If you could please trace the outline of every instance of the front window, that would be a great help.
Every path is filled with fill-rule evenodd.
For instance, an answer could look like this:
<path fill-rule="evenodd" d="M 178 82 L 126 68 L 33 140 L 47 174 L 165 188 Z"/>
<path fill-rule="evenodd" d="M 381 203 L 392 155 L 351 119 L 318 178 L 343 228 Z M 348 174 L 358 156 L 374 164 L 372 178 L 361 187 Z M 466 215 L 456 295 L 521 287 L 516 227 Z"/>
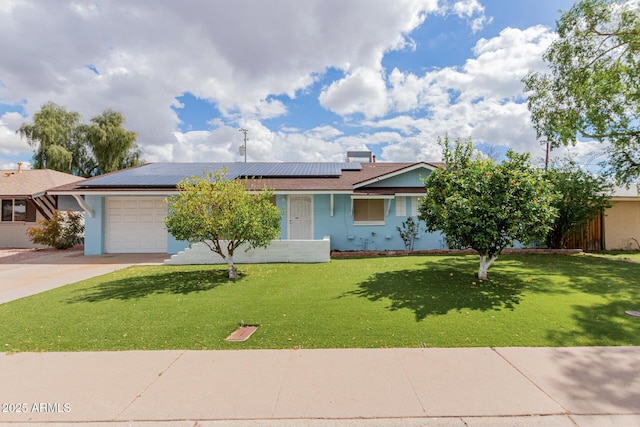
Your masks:
<path fill-rule="evenodd" d="M 354 213 L 354 224 L 365 225 L 384 225 L 385 217 L 385 203 L 384 199 L 353 199 L 354 207 L 353 205 Z"/>
<path fill-rule="evenodd" d="M 418 210 L 419 206 L 419 202 L 420 197 L 418 196 L 415 196 L 411 197 L 411 216 L 417 217 L 419 214 Z"/>
<path fill-rule="evenodd" d="M 399 217 L 403 217 L 407 216 L 407 198 L 404 196 L 396 196 L 396 216 Z"/>
<path fill-rule="evenodd" d="M 25 199 L 3 199 L 1 203 L 1 220 L 4 222 L 21 222 L 26 221 L 27 203 Z"/>

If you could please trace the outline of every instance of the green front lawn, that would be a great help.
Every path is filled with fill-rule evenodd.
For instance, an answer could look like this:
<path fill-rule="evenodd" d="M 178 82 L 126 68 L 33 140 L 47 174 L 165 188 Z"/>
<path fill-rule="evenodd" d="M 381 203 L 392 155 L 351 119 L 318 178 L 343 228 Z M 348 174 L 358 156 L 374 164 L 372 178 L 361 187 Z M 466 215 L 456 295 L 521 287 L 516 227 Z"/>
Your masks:
<path fill-rule="evenodd" d="M 607 252 L 600 252 L 593 255 L 597 256 L 601 256 L 610 259 L 627 261 L 634 262 L 640 262 L 640 252 L 636 251 L 631 252 L 627 251 L 609 251 Z"/>
<path fill-rule="evenodd" d="M 226 280 L 226 266 L 144 266 L 134 267 L 13 302 L 0 305 L 0 345 L 7 351 L 72 351 L 148 349 L 202 349 L 394 347 L 640 345 L 640 320 L 624 315 L 625 310 L 640 310 L 640 264 L 587 256 L 545 255 L 511 255 L 500 258 L 489 271 L 490 281 L 481 282 L 473 278 L 478 265 L 478 256 L 422 256 L 335 260 L 325 264 L 272 264 L 239 266 L 244 278 L 236 281 Z M 246 343 L 229 343 L 224 340 L 240 323 L 262 325 Z"/>

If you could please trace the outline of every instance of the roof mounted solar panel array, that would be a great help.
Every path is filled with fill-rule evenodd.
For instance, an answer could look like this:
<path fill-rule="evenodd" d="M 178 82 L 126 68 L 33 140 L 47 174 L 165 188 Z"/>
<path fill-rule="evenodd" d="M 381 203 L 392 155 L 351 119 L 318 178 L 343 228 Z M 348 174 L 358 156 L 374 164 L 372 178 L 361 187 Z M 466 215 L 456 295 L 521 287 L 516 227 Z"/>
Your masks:
<path fill-rule="evenodd" d="M 222 170 L 226 167 L 227 172 L 226 176 L 231 180 L 239 177 L 272 178 L 298 177 L 302 178 L 323 177 L 340 177 L 343 170 L 353 171 L 361 170 L 362 166 L 358 163 L 334 163 L 326 162 L 306 163 L 302 162 L 292 163 L 261 162 L 257 163 L 202 163 L 153 163 L 140 166 L 88 180 L 79 186 L 84 187 L 172 187 L 182 180 L 194 176 L 201 176 L 205 173 Z"/>

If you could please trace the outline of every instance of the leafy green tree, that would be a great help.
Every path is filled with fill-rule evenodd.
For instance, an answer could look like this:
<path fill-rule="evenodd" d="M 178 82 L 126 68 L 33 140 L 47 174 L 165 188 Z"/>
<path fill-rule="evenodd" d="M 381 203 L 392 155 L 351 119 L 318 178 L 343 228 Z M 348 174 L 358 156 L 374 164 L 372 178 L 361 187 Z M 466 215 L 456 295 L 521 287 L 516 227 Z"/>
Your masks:
<path fill-rule="evenodd" d="M 451 150 L 448 137 L 439 141 L 443 148 L 445 167 L 432 172 L 425 182 L 426 194 L 420 199 L 419 218 L 424 221 L 429 232 L 440 231 L 444 233 L 450 247 L 458 249 L 472 248 L 480 254 L 479 279 L 486 279 L 488 269 L 506 247 L 511 246 L 515 240 L 525 244 L 544 239 L 556 214 L 556 209 L 550 205 L 554 195 L 550 183 L 544 179 L 542 171 L 530 165 L 528 154 L 518 154 L 508 150 L 506 154 L 507 159 L 499 164 L 493 160 L 475 156 L 471 141 L 456 139 Z"/>
<path fill-rule="evenodd" d="M 574 231 L 579 230 L 610 206 L 609 200 L 613 187 L 604 177 L 590 174 L 582 170 L 573 162 L 568 160 L 556 165 L 553 165 L 545 175 L 556 191 L 557 195 L 554 199 L 553 204 L 557 211 L 557 216 L 546 238 L 546 245 L 551 248 L 565 248 L 568 239 Z"/>
<path fill-rule="evenodd" d="M 524 78 L 525 89 L 529 92 L 528 105 L 539 138 L 546 138 L 553 147 L 575 144 L 579 137 L 610 143 L 608 150 L 608 170 L 620 182 L 629 182 L 640 175 L 640 8 L 636 1 L 605 0 L 583 0 L 577 2 L 571 9 L 563 14 L 557 24 L 558 38 L 549 48 L 543 57 L 550 67 L 550 73 L 531 73 Z"/>
<path fill-rule="evenodd" d="M 80 115 L 75 112 L 69 112 L 64 108 L 52 102 L 48 102 L 41 107 L 40 111 L 34 114 L 32 124 L 23 123 L 16 132 L 22 137 L 26 139 L 29 145 L 35 149 L 33 167 L 37 169 L 47 168 L 69 173 L 76 172 L 77 165 L 74 164 L 74 148 L 77 144 L 78 134 L 77 129 L 80 122 Z"/>
<path fill-rule="evenodd" d="M 33 124 L 23 123 L 17 131 L 35 150 L 33 167 L 37 169 L 47 168 L 85 177 L 94 176 L 140 164 L 141 153 L 136 143 L 136 133 L 124 129 L 123 125 L 125 121 L 121 113 L 106 109 L 102 114 L 92 118 L 89 125 L 82 124 L 80 115 L 76 112 L 69 112 L 64 108 L 52 102 L 42 105 L 40 112 L 34 113 Z"/>
<path fill-rule="evenodd" d="M 227 262 L 229 278 L 238 278 L 239 274 L 233 262 L 234 251 L 242 245 L 246 245 L 247 250 L 259 247 L 266 247 L 278 236 L 280 229 L 281 214 L 275 205 L 271 202 L 272 192 L 266 189 L 256 189 L 250 180 L 231 180 L 226 177 L 226 170 L 221 172 L 204 173 L 202 177 L 192 177 L 178 183 L 178 195 L 168 197 L 169 211 L 165 221 L 168 231 L 179 240 L 185 240 L 192 244 L 198 242 L 206 244 L 210 250 L 219 255 Z"/>
<path fill-rule="evenodd" d="M 98 175 L 115 171 L 139 164 L 141 155 L 136 143 L 137 133 L 128 131 L 123 127 L 125 120 L 121 113 L 111 110 L 106 110 L 100 115 L 96 116 L 91 119 L 91 124 L 84 127 L 84 131 L 88 147 L 90 147 L 95 163 L 95 175 Z"/>

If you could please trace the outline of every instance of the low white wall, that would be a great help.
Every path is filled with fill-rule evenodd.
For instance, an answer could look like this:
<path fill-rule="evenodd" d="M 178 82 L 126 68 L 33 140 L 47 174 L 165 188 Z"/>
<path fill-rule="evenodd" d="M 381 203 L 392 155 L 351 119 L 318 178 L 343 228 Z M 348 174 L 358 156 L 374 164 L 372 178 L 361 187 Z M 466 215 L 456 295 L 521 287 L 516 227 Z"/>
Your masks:
<path fill-rule="evenodd" d="M 317 263 L 330 261 L 330 239 L 327 235 L 323 240 L 275 240 L 266 248 L 259 248 L 247 251 L 240 247 L 234 252 L 234 264 L 261 263 Z M 163 263 L 171 265 L 198 264 L 222 264 L 227 263 L 222 257 L 210 250 L 208 246 L 203 243 L 196 243 L 189 248 L 174 255 Z"/>

